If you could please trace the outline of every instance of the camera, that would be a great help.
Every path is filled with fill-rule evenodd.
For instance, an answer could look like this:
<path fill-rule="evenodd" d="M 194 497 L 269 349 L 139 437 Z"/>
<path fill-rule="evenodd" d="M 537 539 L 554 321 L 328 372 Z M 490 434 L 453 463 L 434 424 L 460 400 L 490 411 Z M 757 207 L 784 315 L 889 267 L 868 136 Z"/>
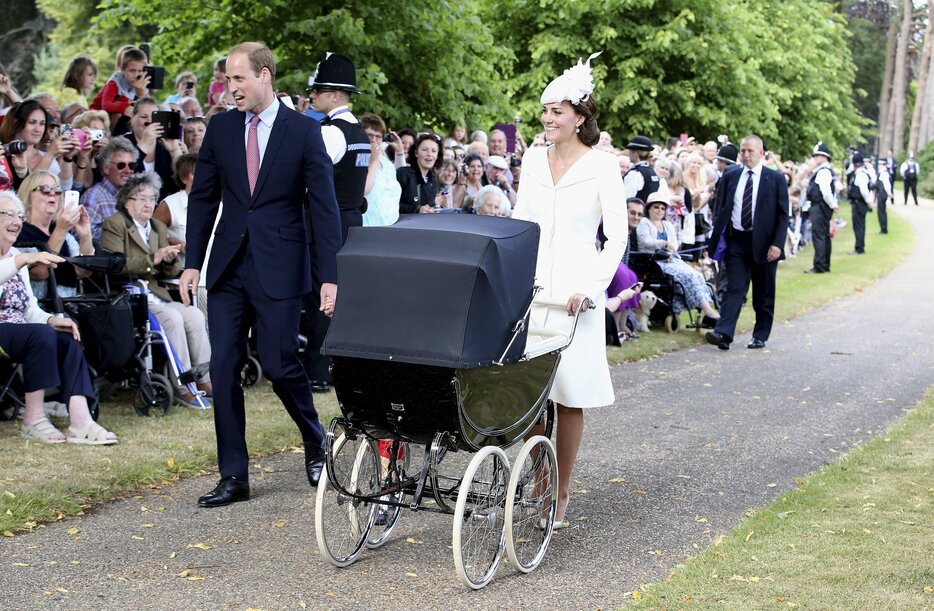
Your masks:
<path fill-rule="evenodd" d="M 3 144 L 3 149 L 5 154 L 10 155 L 16 155 L 20 154 L 25 153 L 27 149 L 27 145 L 25 141 L 19 140 L 16 140 Z"/>
<path fill-rule="evenodd" d="M 90 142 L 96 142 L 101 141 L 104 137 L 104 131 L 101 129 L 90 129 Z"/>
<path fill-rule="evenodd" d="M 395 137 L 392 133 L 388 133 L 383 136 L 383 141 L 386 142 L 390 142 L 394 141 Z"/>
<path fill-rule="evenodd" d="M 195 87 L 195 82 L 193 81 L 186 81 L 184 84 L 184 88 L 187 89 L 191 89 Z"/>
<path fill-rule="evenodd" d="M 520 167 L 521 165 L 521 158 L 515 156 L 517 155 L 511 153 L 509 163 L 510 167 Z"/>

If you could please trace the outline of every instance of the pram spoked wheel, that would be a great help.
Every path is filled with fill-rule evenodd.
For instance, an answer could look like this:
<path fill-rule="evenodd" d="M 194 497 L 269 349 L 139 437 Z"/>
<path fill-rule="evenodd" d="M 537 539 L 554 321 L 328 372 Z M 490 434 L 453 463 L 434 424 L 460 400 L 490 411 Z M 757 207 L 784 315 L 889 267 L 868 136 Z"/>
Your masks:
<path fill-rule="evenodd" d="M 527 573 L 535 569 L 544 557 L 550 542 L 556 510 L 558 482 L 557 466 L 554 446 L 548 438 L 538 435 L 528 440 L 519 450 L 511 471 L 505 509 L 505 529 L 506 551 L 512 565 L 520 572 Z"/>
<path fill-rule="evenodd" d="M 403 507 L 394 505 L 377 505 L 374 521 L 366 542 L 366 549 L 376 549 L 382 546 L 389 538 L 401 514 Z M 406 473 L 410 460 L 410 448 L 408 443 L 400 442 L 384 442 L 379 442 L 380 450 L 386 445 L 386 453 L 392 454 L 394 448 L 398 448 L 397 455 L 397 465 L 401 465 L 401 472 Z M 397 485 L 400 474 L 399 468 L 383 468 L 382 462 L 389 459 L 381 455 L 377 458 L 380 462 L 380 471 L 383 485 Z M 405 494 L 402 490 L 384 497 L 385 498 L 398 503 L 403 501 Z"/>
<path fill-rule="evenodd" d="M 330 563 L 338 567 L 344 567 L 354 562 L 362 551 L 375 518 L 377 505 L 368 500 L 361 500 L 351 495 L 374 496 L 379 490 L 379 466 L 378 455 L 372 441 L 361 435 L 357 440 L 349 439 L 342 434 L 335 437 L 333 424 L 327 435 L 326 450 L 331 457 L 326 468 L 322 472 L 316 495 L 315 530 L 319 551 Z"/>
<path fill-rule="evenodd" d="M 510 469 L 508 457 L 500 447 L 486 446 L 475 455 L 467 467 L 458 494 L 453 523 L 453 545 L 455 569 L 462 582 L 472 589 L 481 589 L 493 578 L 505 547 L 504 534 L 507 481 Z"/>
<path fill-rule="evenodd" d="M 138 415 L 145 417 L 150 416 L 165 416 L 171 408 L 174 397 L 174 389 L 166 377 L 159 374 L 149 374 L 149 385 L 148 390 L 145 384 L 141 384 L 134 397 L 134 408 Z"/>

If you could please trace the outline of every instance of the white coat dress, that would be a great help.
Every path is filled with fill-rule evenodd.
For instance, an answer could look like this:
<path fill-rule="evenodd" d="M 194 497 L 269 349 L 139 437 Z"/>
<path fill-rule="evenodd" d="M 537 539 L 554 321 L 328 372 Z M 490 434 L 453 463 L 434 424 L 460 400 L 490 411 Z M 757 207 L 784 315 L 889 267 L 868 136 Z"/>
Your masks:
<path fill-rule="evenodd" d="M 628 235 L 627 210 L 623 183 L 616 156 L 594 149 L 583 154 L 555 185 L 547 158 L 549 147 L 530 148 L 523 157 L 523 173 L 512 218 L 538 222 L 541 232 L 536 272 L 536 284 L 543 287 L 542 295 L 565 302 L 573 293 L 583 293 L 597 304 L 597 309 L 583 312 L 572 344 L 563 353 L 550 398 L 566 407 L 585 408 L 611 405 L 615 400 L 606 357 L 604 304 L 605 292 L 623 256 Z M 574 319 L 560 308 L 533 307 L 531 322 L 533 326 L 545 327 L 569 333 Z M 603 250 L 598 251 L 597 230 L 602 216 L 604 224 L 604 232 L 608 239 Z"/>

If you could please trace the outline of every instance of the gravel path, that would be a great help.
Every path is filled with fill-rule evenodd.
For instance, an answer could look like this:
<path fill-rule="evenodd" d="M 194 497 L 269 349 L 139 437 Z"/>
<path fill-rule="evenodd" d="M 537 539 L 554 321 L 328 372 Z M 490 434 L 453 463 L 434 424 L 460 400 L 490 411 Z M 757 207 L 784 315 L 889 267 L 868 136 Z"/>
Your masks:
<path fill-rule="evenodd" d="M 301 455 L 288 453 L 262 460 L 253 468 L 253 501 L 215 510 L 198 510 L 194 499 L 214 485 L 214 477 L 190 478 L 169 488 L 96 508 L 82 518 L 47 525 L 33 534 L 0 541 L 0 608 L 23 609 L 47 604 L 63 609 L 375 608 L 388 609 L 614 608 L 625 602 L 624 593 L 665 577 L 675 565 L 733 527 L 749 507 L 761 507 L 795 486 L 794 478 L 815 470 L 867 438 L 877 435 L 920 399 L 934 379 L 934 344 L 919 330 L 934 328 L 934 284 L 928 269 L 934 242 L 934 203 L 925 200 L 923 207 L 895 208 L 917 228 L 917 250 L 899 268 L 864 291 L 776 326 L 766 351 L 745 350 L 748 334 L 740 336 L 729 353 L 706 346 L 612 369 L 619 406 L 590 411 L 569 511 L 573 527 L 556 533 L 544 563 L 530 575 L 519 575 L 503 564 L 490 586 L 476 593 L 462 588 L 453 571 L 450 516 L 404 512 L 391 541 L 346 569 L 334 569 L 318 556 L 313 529 L 314 499 L 303 477 Z"/>

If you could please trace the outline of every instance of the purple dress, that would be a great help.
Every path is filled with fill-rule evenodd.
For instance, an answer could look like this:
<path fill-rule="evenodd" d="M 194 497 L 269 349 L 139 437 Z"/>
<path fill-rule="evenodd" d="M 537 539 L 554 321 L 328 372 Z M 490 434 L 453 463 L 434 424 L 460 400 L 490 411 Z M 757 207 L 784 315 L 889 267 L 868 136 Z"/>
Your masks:
<path fill-rule="evenodd" d="M 625 264 L 620 263 L 607 289 L 607 296 L 612 297 L 617 295 L 622 291 L 630 287 L 638 281 L 637 275 L 629 268 Z M 641 300 L 641 294 L 636 294 L 631 298 L 623 301 L 617 310 L 618 311 L 637 308 Z"/>

